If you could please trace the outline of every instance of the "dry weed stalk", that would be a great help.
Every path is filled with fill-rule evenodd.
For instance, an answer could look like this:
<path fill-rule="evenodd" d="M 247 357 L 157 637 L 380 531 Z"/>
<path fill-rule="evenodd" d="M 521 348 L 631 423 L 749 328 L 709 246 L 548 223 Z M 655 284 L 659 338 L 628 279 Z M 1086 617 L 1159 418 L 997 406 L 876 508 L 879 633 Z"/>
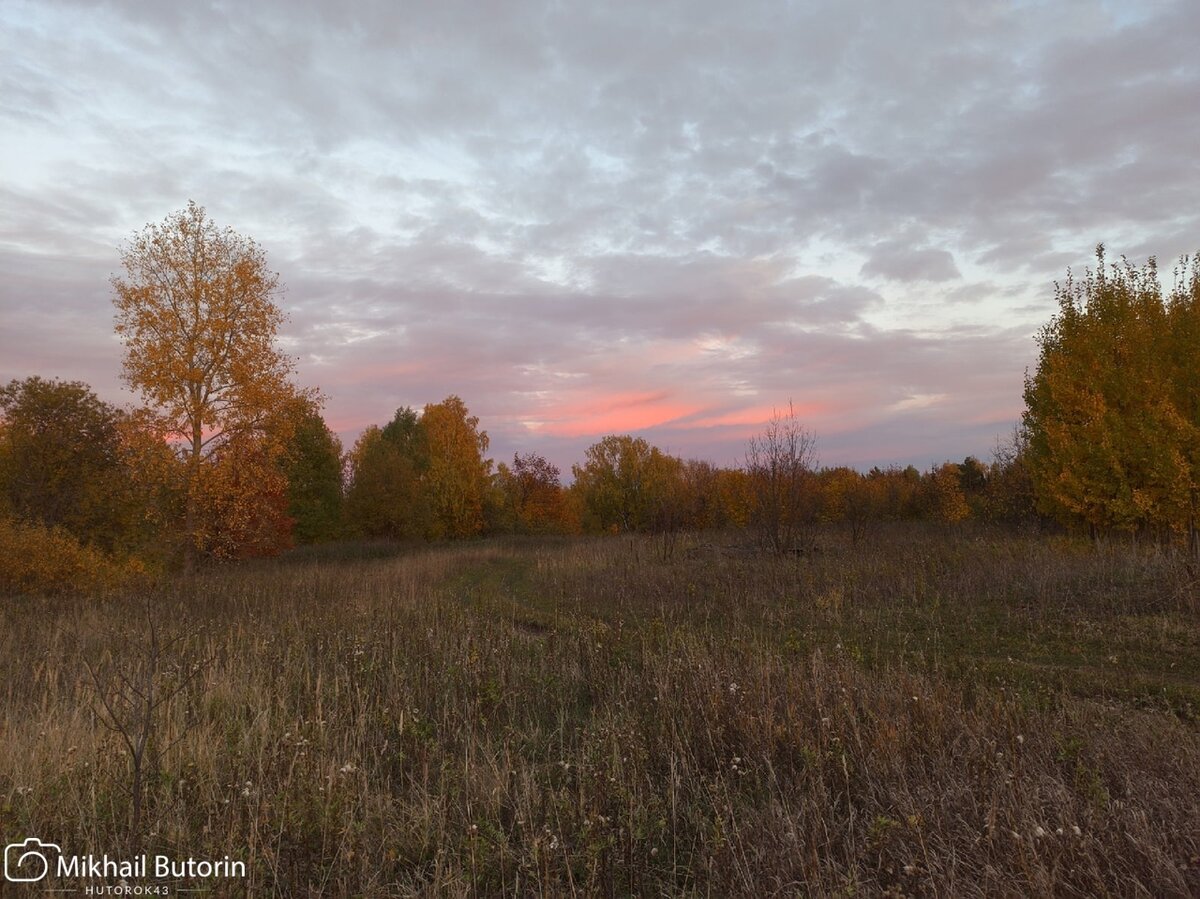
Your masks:
<path fill-rule="evenodd" d="M 106 659 L 96 664 L 86 657 L 82 658 L 94 695 L 97 718 L 103 726 L 120 737 L 129 761 L 128 783 L 118 785 L 130 801 L 129 832 L 131 847 L 135 849 L 140 845 L 147 782 L 157 771 L 166 753 L 185 737 L 190 728 L 186 727 L 165 744 L 160 741 L 161 718 L 173 700 L 186 690 L 212 662 L 214 657 L 209 656 L 189 664 L 181 660 L 181 651 L 195 634 L 186 625 L 172 636 L 164 638 L 157 620 L 154 598 L 147 593 L 139 604 L 141 627 L 139 632 L 122 634 L 135 646 L 132 657 L 121 663 L 109 652 Z"/>

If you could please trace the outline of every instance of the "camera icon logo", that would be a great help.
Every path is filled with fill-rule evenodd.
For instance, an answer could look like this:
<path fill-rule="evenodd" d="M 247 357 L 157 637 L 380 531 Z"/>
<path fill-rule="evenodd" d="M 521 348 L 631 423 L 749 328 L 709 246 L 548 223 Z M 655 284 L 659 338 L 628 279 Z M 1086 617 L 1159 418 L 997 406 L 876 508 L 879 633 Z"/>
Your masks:
<path fill-rule="evenodd" d="M 7 881 L 17 883 L 29 883 L 39 881 L 46 877 L 50 869 L 50 859 L 58 857 L 61 853 L 61 848 L 56 844 L 44 842 L 37 838 L 30 837 L 21 843 L 8 844 L 5 848 L 4 867 L 4 876 Z"/>

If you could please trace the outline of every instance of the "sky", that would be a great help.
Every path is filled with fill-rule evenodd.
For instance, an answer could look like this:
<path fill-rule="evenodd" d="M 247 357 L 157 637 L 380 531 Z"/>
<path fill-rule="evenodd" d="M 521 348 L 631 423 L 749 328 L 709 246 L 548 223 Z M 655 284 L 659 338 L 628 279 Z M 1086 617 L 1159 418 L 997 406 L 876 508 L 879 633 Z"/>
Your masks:
<path fill-rule="evenodd" d="M 772 411 L 789 405 L 815 436 L 822 465 L 933 464 L 971 454 L 984 458 L 1020 417 L 1024 370 L 1036 364 L 1036 331 L 1055 312 L 1054 282 L 1090 264 L 1097 242 L 1139 263 L 1156 254 L 1163 268 L 1200 245 L 1200 2 L 789 2 L 783 0 L 400 2 L 31 2 L 0 0 L 0 382 L 35 374 L 88 382 L 104 400 L 127 404 L 109 280 L 120 271 L 119 248 L 133 233 L 196 200 L 216 222 L 257 240 L 284 284 L 282 345 L 297 361 L 297 382 L 324 391 L 326 419 L 349 446 L 366 425 L 386 423 L 396 409 L 460 395 L 488 433 L 495 459 L 536 450 L 566 470 L 602 435 L 632 432 L 675 454 L 735 465 Z"/>

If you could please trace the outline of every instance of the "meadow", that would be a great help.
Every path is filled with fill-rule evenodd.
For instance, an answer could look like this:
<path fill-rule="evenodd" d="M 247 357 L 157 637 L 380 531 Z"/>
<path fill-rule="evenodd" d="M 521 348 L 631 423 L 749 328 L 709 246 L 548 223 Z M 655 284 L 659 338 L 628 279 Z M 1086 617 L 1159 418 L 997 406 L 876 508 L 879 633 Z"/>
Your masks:
<path fill-rule="evenodd" d="M 779 558 L 757 552 L 739 534 L 488 540 L 447 545 L 343 544 L 299 550 L 275 560 L 215 566 L 165 589 L 108 596 L 10 597 L 0 607 L 0 828 L 5 844 L 32 834 L 80 852 L 144 851 L 246 861 L 247 879 L 217 889 L 248 896 L 572 895 L 853 896 L 1187 896 L 1200 894 L 1200 587 L 1188 564 L 1156 548 L 913 523 L 884 527 L 856 545 L 839 529 L 819 532 L 813 552 Z M 131 753 L 117 719 L 122 685 L 141 686 L 163 701 L 151 715 L 139 821 L 131 820 Z"/>

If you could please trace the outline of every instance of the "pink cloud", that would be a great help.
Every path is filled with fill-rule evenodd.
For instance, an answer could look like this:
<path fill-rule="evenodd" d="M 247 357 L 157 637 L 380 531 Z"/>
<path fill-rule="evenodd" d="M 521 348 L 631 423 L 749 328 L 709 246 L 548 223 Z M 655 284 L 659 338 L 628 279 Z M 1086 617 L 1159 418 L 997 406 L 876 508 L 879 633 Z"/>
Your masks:
<path fill-rule="evenodd" d="M 718 412 L 670 425 L 681 430 L 699 430 L 711 428 L 747 428 L 754 430 L 762 427 L 775 413 L 786 414 L 786 403 L 781 406 L 753 406 L 740 409 Z M 823 415 L 831 409 L 830 404 L 819 402 L 811 402 L 793 405 L 794 412 L 800 421 Z"/>
<path fill-rule="evenodd" d="M 571 399 L 540 409 L 525 421 L 527 427 L 538 433 L 561 437 L 599 436 L 605 434 L 630 432 L 665 425 L 693 415 L 702 410 L 702 406 L 672 399 L 666 391 L 652 392 L 629 392 L 598 395 L 586 400 Z"/>

